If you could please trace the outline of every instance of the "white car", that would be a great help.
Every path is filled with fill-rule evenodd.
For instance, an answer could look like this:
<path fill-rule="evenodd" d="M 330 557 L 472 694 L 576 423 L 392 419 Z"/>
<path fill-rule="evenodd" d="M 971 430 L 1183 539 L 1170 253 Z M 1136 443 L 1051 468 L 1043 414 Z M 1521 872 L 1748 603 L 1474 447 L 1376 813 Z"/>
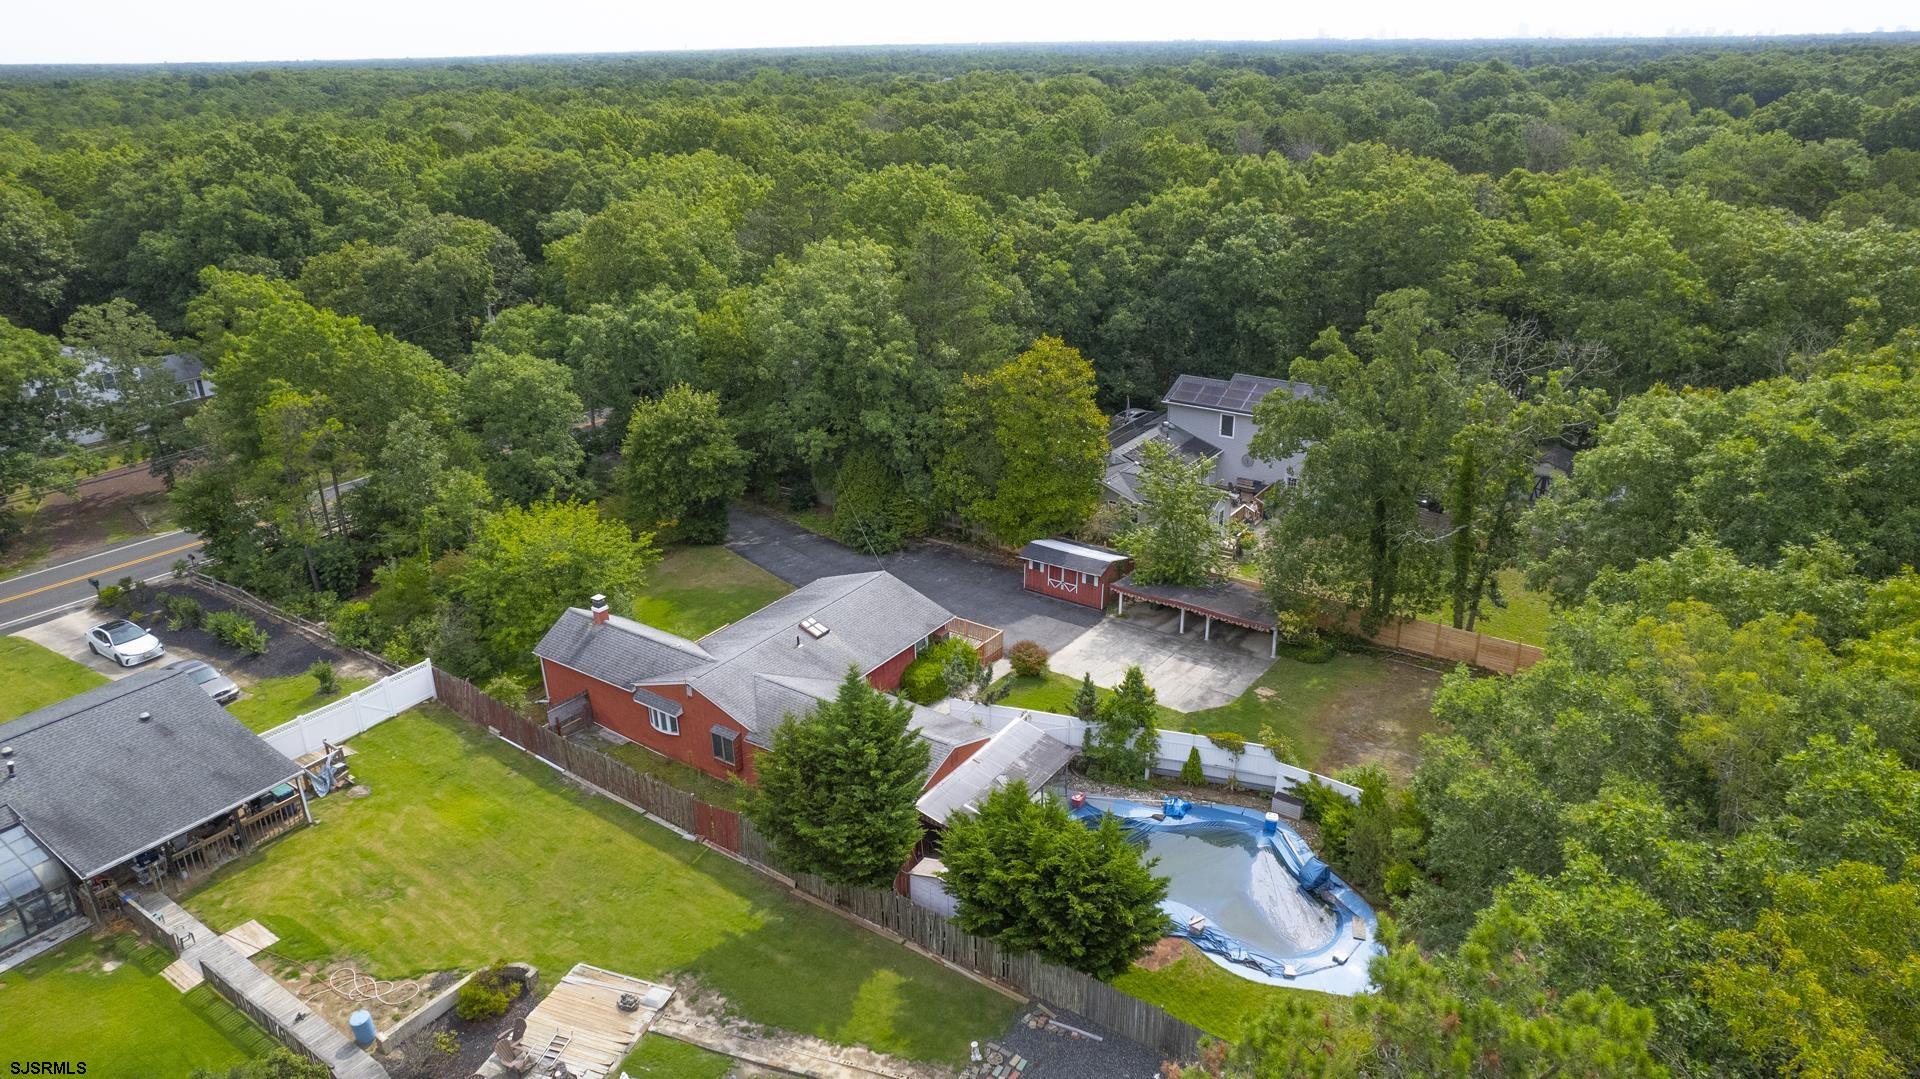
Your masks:
<path fill-rule="evenodd" d="M 94 653 L 128 667 L 158 658 L 165 653 L 165 648 L 157 638 L 145 629 L 130 621 L 116 620 L 95 627 L 88 632 L 88 642 Z"/>

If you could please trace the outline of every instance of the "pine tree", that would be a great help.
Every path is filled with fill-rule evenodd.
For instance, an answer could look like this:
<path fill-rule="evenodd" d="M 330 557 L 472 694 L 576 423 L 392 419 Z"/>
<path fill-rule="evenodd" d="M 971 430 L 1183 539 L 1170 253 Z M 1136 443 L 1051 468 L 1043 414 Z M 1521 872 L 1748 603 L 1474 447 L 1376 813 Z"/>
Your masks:
<path fill-rule="evenodd" d="M 958 898 L 957 920 L 966 931 L 991 936 L 1002 944 L 1105 978 L 1121 973 L 1167 931 L 1167 917 L 1158 907 L 1167 894 L 1167 879 L 1153 874 L 1153 861 L 1146 860 L 1109 815 L 1094 829 L 1077 822 L 1056 797 L 1033 801 L 1024 782 L 1015 781 L 987 796 L 977 814 L 960 814 L 951 820 L 942 845 L 946 887 Z"/>
<path fill-rule="evenodd" d="M 755 758 L 761 785 L 749 794 L 746 813 L 773 845 L 781 866 L 793 871 L 815 873 L 834 883 L 879 886 L 890 882 L 923 834 L 916 804 L 930 760 L 926 740 L 909 730 L 912 706 L 876 691 L 857 670 L 850 669 L 834 700 L 821 703 L 808 717 L 787 719 L 775 732 L 769 754 Z"/>

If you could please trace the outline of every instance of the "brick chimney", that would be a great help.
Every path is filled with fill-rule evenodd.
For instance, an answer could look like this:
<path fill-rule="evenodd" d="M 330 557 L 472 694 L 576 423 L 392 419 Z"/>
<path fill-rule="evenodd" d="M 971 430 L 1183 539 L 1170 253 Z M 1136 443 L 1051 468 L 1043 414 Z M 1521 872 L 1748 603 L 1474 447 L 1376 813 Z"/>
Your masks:
<path fill-rule="evenodd" d="M 610 618 L 610 612 L 606 598 L 603 594 L 595 594 L 591 599 L 590 613 L 594 624 L 604 624 Z"/>

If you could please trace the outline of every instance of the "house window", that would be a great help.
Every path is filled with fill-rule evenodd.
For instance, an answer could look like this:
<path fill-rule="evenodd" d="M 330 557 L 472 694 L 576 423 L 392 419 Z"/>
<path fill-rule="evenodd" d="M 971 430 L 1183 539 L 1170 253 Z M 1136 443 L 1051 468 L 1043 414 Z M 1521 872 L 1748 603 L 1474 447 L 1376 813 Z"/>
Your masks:
<path fill-rule="evenodd" d="M 1223 414 L 1220 418 L 1220 435 L 1226 438 L 1230 438 L 1234 436 L 1234 429 L 1235 417 L 1230 414 Z"/>
<path fill-rule="evenodd" d="M 651 726 L 657 731 L 669 735 L 678 735 L 680 731 L 680 722 L 679 717 L 657 708 L 648 707 L 649 717 Z"/>
<path fill-rule="evenodd" d="M 916 656 L 921 655 L 930 645 L 932 639 L 930 635 L 922 638 L 914 645 L 914 652 Z"/>
<path fill-rule="evenodd" d="M 723 728 L 714 728 L 711 732 L 712 747 L 715 758 L 731 767 L 737 765 L 737 732 Z"/>

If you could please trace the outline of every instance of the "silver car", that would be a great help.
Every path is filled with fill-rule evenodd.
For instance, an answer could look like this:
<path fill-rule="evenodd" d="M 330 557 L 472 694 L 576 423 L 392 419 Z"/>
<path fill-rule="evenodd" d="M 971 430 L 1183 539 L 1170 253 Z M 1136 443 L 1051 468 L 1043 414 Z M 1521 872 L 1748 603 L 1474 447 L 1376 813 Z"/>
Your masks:
<path fill-rule="evenodd" d="M 216 702 L 224 705 L 238 698 L 241 692 L 239 687 L 229 678 L 207 663 L 197 660 L 183 660 L 168 665 L 167 670 L 188 672 L 188 677 Z"/>
<path fill-rule="evenodd" d="M 92 628 L 87 634 L 89 646 L 97 654 L 129 667 L 157 658 L 166 652 L 160 641 L 147 630 L 128 620 L 115 620 Z"/>

